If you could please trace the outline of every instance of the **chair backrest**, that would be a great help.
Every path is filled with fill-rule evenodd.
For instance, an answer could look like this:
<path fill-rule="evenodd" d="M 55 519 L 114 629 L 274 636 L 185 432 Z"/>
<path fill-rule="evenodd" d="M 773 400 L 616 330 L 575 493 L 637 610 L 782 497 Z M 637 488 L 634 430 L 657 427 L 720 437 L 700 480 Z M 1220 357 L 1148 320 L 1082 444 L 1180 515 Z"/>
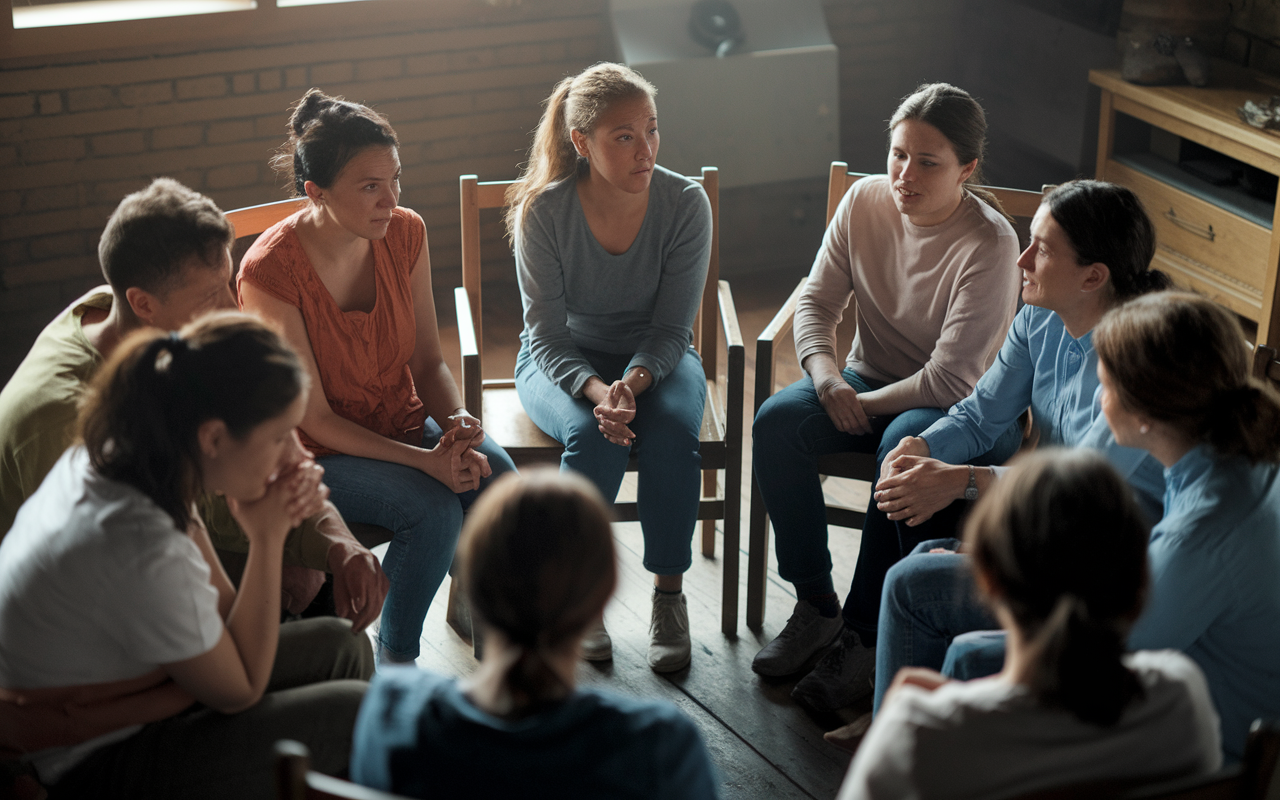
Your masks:
<path fill-rule="evenodd" d="M 309 752 L 306 746 L 294 740 L 280 740 L 274 745 L 275 756 L 276 800 L 408 800 L 402 796 L 373 789 L 311 771 L 309 767 Z"/>
<path fill-rule="evenodd" d="M 477 175 L 461 175 L 460 179 L 461 245 L 463 286 L 467 291 L 476 338 L 476 350 L 483 354 L 482 281 L 479 212 L 483 209 L 506 208 L 508 191 L 517 181 L 479 182 Z M 708 272 L 698 316 L 694 326 L 694 345 L 700 353 L 708 379 L 715 377 L 717 349 L 716 333 L 719 271 L 719 221 L 718 168 L 703 167 L 699 176 L 689 176 L 703 186 L 711 205 L 713 222 L 713 237 Z"/>
<path fill-rule="evenodd" d="M 1045 191 L 1051 187 L 1045 186 L 1040 192 L 989 186 L 980 187 L 991 192 L 1000 203 L 1006 214 L 1012 217 L 1028 218 L 1033 217 L 1041 202 Z M 831 163 L 829 180 L 826 222 L 829 225 L 842 198 L 853 184 L 869 174 L 848 172 L 848 163 L 837 161 Z"/>
<path fill-rule="evenodd" d="M 247 207 L 226 212 L 226 216 L 235 228 L 236 239 L 258 234 L 302 208 L 307 202 L 307 198 L 295 198 L 287 200 Z"/>

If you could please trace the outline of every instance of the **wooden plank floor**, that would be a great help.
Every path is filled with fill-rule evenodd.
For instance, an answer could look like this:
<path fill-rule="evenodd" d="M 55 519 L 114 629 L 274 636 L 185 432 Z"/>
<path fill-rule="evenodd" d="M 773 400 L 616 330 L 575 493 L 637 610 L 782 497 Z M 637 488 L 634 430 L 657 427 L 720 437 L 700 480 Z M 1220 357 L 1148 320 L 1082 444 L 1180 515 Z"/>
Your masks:
<path fill-rule="evenodd" d="M 771 566 L 765 626 L 759 634 L 746 629 L 740 607 L 738 636 L 724 636 L 719 627 L 723 539 L 718 537 L 716 558 L 704 558 L 695 546 L 694 564 L 685 579 L 694 649 L 691 667 L 663 677 L 648 669 L 646 658 L 652 577 L 642 568 L 642 537 L 638 522 L 615 526 L 620 556 L 620 584 L 604 616 L 614 643 L 614 660 L 604 664 L 581 664 L 578 675 L 581 683 L 627 694 L 664 698 L 677 705 L 698 725 L 719 770 L 724 798 L 834 798 L 848 764 L 849 755 L 823 741 L 822 732 L 856 716 L 857 710 L 839 718 L 816 719 L 797 706 L 788 695 L 795 681 L 766 681 L 750 670 L 751 658 L 783 627 L 795 601 L 792 588 Z M 735 281 L 734 290 L 747 347 L 749 392 L 753 382 L 754 339 L 795 285 L 796 271 Z M 476 668 L 470 649 L 443 621 L 448 587 L 442 585 L 425 623 L 419 667 L 446 674 L 466 675 Z M 514 344 L 494 352 L 498 342 L 515 342 L 520 323 L 518 299 L 513 288 L 486 286 L 486 377 L 509 375 L 515 359 Z M 857 555 L 859 531 L 833 528 L 831 538 L 835 582 L 840 592 L 849 585 Z M 868 485 L 832 479 L 825 488 L 829 496 L 850 505 L 866 504 Z M 456 331 L 450 326 L 452 305 L 443 305 L 447 296 L 439 292 L 441 331 L 447 354 L 456 363 Z M 740 595 L 745 598 L 749 448 L 744 455 L 744 495 Z M 781 347 L 780 384 L 795 380 L 800 374 L 790 344 Z M 621 494 L 634 497 L 635 475 L 628 475 Z M 511 310 L 495 313 L 489 306 L 492 300 L 509 306 Z M 746 397 L 746 426 L 749 435 L 751 396 Z"/>

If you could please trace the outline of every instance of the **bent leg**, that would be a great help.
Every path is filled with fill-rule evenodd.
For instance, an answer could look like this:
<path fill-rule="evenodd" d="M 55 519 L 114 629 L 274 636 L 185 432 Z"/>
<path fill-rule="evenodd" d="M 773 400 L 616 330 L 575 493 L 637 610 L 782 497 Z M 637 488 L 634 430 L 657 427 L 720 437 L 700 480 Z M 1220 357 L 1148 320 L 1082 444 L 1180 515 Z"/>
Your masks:
<path fill-rule="evenodd" d="M 325 681 L 351 679 L 367 681 L 374 673 L 374 659 L 369 639 L 363 632 L 353 633 L 350 621 L 333 617 L 318 617 L 282 623 L 280 627 L 276 657 L 267 690 L 271 692 Z"/>
<path fill-rule="evenodd" d="M 700 359 L 694 351 L 688 350 L 670 374 L 637 398 L 637 414 L 631 429 L 636 433 L 636 449 L 639 463 L 638 510 L 645 543 L 644 567 L 657 575 L 677 575 L 686 572 L 692 561 L 691 545 L 701 494 L 701 458 L 699 452 L 699 437 L 706 397 L 706 382 Z"/>
<path fill-rule="evenodd" d="M 459 496 L 431 476 L 410 467 L 383 461 L 339 455 L 320 458 L 331 500 L 347 521 L 374 524 L 392 531 L 393 536 L 381 566 L 391 585 L 383 607 L 378 644 L 396 661 L 414 660 L 419 653 L 423 622 L 433 598 L 452 561 L 464 514 Z"/>
<path fill-rule="evenodd" d="M 911 555 L 894 565 L 887 573 L 880 610 L 878 645 L 876 649 L 875 700 L 874 709 L 878 711 L 886 691 L 900 668 L 906 666 L 918 666 L 941 669 L 951 640 L 961 633 L 998 627 L 990 612 L 978 601 L 967 556 L 956 554 L 925 554 Z"/>
<path fill-rule="evenodd" d="M 1006 633 L 1002 630 L 997 631 L 975 631 L 958 635 L 952 642 L 948 649 L 941 671 L 945 676 L 961 680 L 970 680 L 995 674 L 1003 670 L 1006 650 Z"/>

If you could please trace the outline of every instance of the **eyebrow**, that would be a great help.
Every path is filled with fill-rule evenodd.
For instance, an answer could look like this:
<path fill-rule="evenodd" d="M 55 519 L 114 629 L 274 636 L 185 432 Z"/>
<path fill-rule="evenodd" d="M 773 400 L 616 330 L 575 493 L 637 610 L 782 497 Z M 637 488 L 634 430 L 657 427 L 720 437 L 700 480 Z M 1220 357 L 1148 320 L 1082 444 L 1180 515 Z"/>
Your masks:
<path fill-rule="evenodd" d="M 608 132 L 611 133 L 621 130 L 633 130 L 634 126 L 630 123 L 625 123 L 622 125 L 617 126 Z M 652 115 L 647 121 L 648 122 L 656 121 L 657 117 Z"/>

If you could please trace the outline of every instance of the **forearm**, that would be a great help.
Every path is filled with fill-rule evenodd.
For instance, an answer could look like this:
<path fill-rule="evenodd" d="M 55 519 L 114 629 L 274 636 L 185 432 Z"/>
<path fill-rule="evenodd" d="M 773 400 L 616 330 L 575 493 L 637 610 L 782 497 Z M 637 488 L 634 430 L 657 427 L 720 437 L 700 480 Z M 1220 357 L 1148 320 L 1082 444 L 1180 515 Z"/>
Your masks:
<path fill-rule="evenodd" d="M 802 362 L 802 367 L 810 376 L 816 389 L 820 393 L 827 384 L 836 381 L 845 382 L 842 371 L 832 354 L 819 352 L 808 355 Z"/>
<path fill-rule="evenodd" d="M 867 414 L 874 416 L 895 415 L 914 408 L 929 407 L 921 395 L 919 373 L 874 390 L 860 393 L 859 397 Z"/>
<path fill-rule="evenodd" d="M 448 365 L 443 360 L 432 364 L 425 365 L 413 371 L 415 385 L 428 415 L 442 427 L 447 429 L 450 425 L 448 418 L 466 406 Z"/>
<path fill-rule="evenodd" d="M 313 541 L 303 548 L 304 554 L 313 553 L 318 556 L 322 547 L 324 554 L 323 563 L 316 563 L 315 556 L 308 556 L 304 562 L 305 566 L 335 572 L 334 563 L 341 563 L 347 553 L 354 550 L 361 551 L 367 550 L 354 536 L 332 504 L 326 501 L 326 512 L 317 520 L 311 535 Z"/>
<path fill-rule="evenodd" d="M 421 448 L 382 436 L 356 423 L 339 416 L 331 411 L 324 415 L 308 415 L 301 428 L 320 445 L 343 454 L 395 463 L 418 468 L 416 459 L 420 458 Z"/>
<path fill-rule="evenodd" d="M 266 687 L 274 662 L 278 640 L 281 593 L 282 549 L 278 541 L 274 544 L 251 545 L 236 601 L 226 623 L 227 631 L 235 645 L 256 702 Z"/>
<path fill-rule="evenodd" d="M 635 367 L 628 370 L 621 380 L 631 389 L 633 396 L 638 396 L 652 386 L 654 379 L 652 372 L 648 369 L 641 367 Z"/>

